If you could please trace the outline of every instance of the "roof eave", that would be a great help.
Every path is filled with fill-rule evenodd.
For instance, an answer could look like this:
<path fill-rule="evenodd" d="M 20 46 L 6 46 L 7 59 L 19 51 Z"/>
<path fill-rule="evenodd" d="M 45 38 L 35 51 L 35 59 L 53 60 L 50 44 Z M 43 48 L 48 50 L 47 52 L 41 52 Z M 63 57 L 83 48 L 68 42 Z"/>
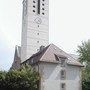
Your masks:
<path fill-rule="evenodd" d="M 74 64 L 67 63 L 67 65 L 73 66 L 84 67 L 84 65 L 80 64 L 82 65 Z"/>

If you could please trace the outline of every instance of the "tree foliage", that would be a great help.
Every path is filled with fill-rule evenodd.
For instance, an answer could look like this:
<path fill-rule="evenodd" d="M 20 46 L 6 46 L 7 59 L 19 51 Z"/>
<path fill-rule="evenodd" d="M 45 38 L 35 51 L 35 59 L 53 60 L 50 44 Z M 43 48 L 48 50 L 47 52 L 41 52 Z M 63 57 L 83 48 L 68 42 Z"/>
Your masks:
<path fill-rule="evenodd" d="M 83 45 L 79 46 L 78 47 L 79 58 L 81 62 L 90 62 L 90 40 L 86 41 L 88 42 L 82 42 L 82 44 Z"/>
<path fill-rule="evenodd" d="M 0 88 L 3 90 L 3 89 L 6 90 L 37 90 L 38 88 L 39 75 L 38 72 L 35 71 L 31 66 L 27 65 L 26 66 L 22 66 L 20 69 L 16 70 L 12 70 L 8 72 L 4 72 L 6 71 L 2 72 L 1 70 L 0 75 Z"/>
<path fill-rule="evenodd" d="M 85 90 L 90 90 L 90 40 L 86 41 L 88 42 L 82 42 L 82 44 L 83 45 L 79 46 L 78 47 L 79 58 L 82 64 L 83 62 L 85 65 L 85 67 L 82 71 L 82 89 Z"/>

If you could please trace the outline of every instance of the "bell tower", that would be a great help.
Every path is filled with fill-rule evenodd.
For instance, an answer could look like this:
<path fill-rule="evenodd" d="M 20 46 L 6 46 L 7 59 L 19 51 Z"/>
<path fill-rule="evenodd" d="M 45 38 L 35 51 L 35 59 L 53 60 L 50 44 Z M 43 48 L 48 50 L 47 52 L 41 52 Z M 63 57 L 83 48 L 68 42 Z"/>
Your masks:
<path fill-rule="evenodd" d="M 49 0 L 23 0 L 23 9 L 22 24 L 22 31 L 21 46 L 21 60 L 22 62 L 28 59 L 30 56 L 39 51 L 40 46 L 47 46 L 49 43 Z"/>

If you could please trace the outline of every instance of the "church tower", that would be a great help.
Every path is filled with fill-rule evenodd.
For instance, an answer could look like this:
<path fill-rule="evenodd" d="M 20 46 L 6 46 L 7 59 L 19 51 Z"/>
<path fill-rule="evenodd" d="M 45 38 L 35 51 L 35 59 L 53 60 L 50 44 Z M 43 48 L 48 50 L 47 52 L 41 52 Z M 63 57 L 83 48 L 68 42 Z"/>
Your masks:
<path fill-rule="evenodd" d="M 23 0 L 23 10 L 22 25 L 22 36 L 21 40 L 22 38 L 21 43 L 21 62 L 22 62 L 26 60 L 33 54 L 39 51 L 40 46 L 47 46 L 49 43 L 49 0 Z"/>

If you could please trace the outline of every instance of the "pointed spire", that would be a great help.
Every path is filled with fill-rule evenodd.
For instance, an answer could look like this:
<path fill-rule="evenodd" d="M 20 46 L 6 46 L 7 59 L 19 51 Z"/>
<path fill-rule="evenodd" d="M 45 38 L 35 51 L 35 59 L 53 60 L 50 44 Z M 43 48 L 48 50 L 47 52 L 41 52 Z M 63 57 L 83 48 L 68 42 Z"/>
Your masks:
<path fill-rule="evenodd" d="M 10 69 L 10 70 L 15 69 L 16 69 L 20 68 L 21 58 L 20 59 L 21 55 L 21 47 L 19 46 L 15 46 L 15 51 L 14 60 L 11 68 Z"/>

